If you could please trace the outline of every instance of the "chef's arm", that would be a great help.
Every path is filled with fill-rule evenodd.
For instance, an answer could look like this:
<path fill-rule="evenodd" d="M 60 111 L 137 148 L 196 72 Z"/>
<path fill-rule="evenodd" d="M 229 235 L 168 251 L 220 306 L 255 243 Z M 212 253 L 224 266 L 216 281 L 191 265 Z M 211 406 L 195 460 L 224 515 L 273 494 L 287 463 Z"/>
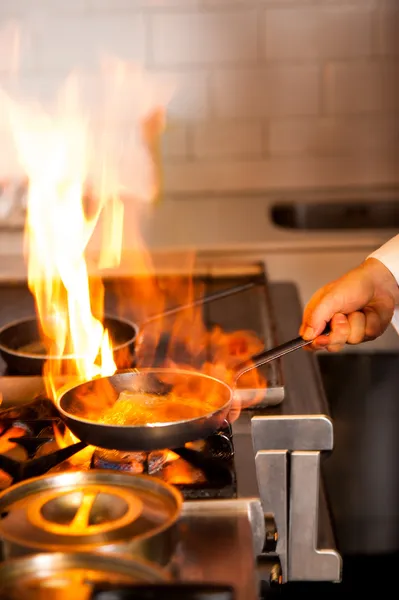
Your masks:
<path fill-rule="evenodd" d="M 369 258 L 373 258 L 380 261 L 390 272 L 394 278 L 399 287 L 399 234 L 391 239 L 371 254 Z M 392 323 L 399 334 L 399 306 L 396 304 L 392 319 Z"/>
<path fill-rule="evenodd" d="M 399 330 L 399 234 L 374 252 L 360 265 L 337 280 L 329 283 L 317 291 L 305 307 L 300 333 L 306 339 L 318 338 L 312 345 L 313 349 L 325 348 L 330 351 L 338 351 L 346 344 L 356 344 L 377 338 L 384 332 L 391 322 Z M 330 336 L 320 335 L 327 323 L 332 323 Z"/>

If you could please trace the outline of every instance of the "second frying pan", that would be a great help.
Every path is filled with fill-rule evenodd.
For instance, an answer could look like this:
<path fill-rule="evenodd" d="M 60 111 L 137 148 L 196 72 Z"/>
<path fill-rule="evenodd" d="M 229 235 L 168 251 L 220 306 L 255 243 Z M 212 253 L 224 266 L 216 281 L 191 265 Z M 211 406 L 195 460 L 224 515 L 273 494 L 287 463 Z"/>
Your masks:
<path fill-rule="evenodd" d="M 46 354 L 46 350 L 41 340 L 41 335 L 38 320 L 34 317 L 28 317 L 7 324 L 0 329 L 0 354 L 12 374 L 27 375 L 41 375 L 46 361 L 51 360 L 60 362 L 62 374 L 73 374 L 75 356 L 66 355 L 60 356 L 50 356 Z M 109 315 L 105 315 L 103 323 L 108 332 L 113 343 L 113 356 L 118 369 L 123 369 L 132 364 L 136 345 L 139 334 L 143 333 L 147 325 L 162 318 L 172 316 L 192 307 L 204 305 L 248 290 L 256 286 L 257 281 L 251 281 L 194 300 L 186 304 L 175 307 L 151 317 L 139 326 L 125 319 Z"/>

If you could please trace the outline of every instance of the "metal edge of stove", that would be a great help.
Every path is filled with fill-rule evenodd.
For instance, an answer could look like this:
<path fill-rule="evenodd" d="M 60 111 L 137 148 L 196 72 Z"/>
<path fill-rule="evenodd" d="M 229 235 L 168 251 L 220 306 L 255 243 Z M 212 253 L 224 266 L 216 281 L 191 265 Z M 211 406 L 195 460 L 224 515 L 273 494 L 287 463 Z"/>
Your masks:
<path fill-rule="evenodd" d="M 342 574 L 342 559 L 335 547 L 328 508 L 321 479 L 320 466 L 321 452 L 293 452 L 290 457 L 290 493 L 289 538 L 290 552 L 288 568 L 288 580 L 293 581 L 317 581 L 340 582 Z"/>
<path fill-rule="evenodd" d="M 260 410 L 256 407 L 252 412 L 252 424 L 255 450 L 301 450 L 330 451 L 333 447 L 333 426 L 316 358 L 312 353 L 302 350 L 287 355 L 280 359 L 285 386 L 285 399 L 280 405 Z M 297 335 L 302 315 L 300 302 L 296 286 L 291 283 L 276 283 L 270 285 L 270 292 L 278 342 L 287 341 Z"/>
<path fill-rule="evenodd" d="M 178 578 L 182 581 L 224 582 L 234 587 L 236 600 L 259 600 L 259 573 L 257 567 L 257 557 L 262 535 L 263 516 L 258 498 L 246 498 L 241 500 L 224 500 L 188 501 L 183 504 L 183 511 L 178 526 L 179 544 L 175 559 Z M 258 533 L 256 551 L 254 545 L 254 526 Z"/>
<path fill-rule="evenodd" d="M 316 358 L 311 352 L 298 351 L 281 359 L 286 392 L 284 401 L 281 405 L 261 410 L 257 408 L 249 413 L 242 413 L 235 425 L 234 436 L 247 429 L 246 419 L 250 418 L 260 492 L 263 510 L 274 514 L 279 537 L 277 548 L 283 573 L 283 581 L 341 581 L 342 559 L 337 551 L 331 518 L 320 472 L 320 455 L 333 449 L 333 426 Z M 291 283 L 274 283 L 270 287 L 278 344 L 296 336 L 301 320 L 302 313 L 297 287 Z"/>

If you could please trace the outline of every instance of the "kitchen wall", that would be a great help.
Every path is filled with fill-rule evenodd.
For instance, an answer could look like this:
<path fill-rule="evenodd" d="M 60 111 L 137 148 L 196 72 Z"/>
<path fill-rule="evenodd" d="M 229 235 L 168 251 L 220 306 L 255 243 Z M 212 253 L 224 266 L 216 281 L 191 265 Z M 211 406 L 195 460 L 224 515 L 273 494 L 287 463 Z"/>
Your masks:
<path fill-rule="evenodd" d="M 163 146 L 165 188 L 170 193 L 263 191 L 268 189 L 378 184 L 391 184 L 398 181 L 399 99 L 399 1 L 393 0 L 126 0 L 0 0 L 0 84 L 7 87 L 18 76 L 20 85 L 33 97 L 48 99 L 69 70 L 77 66 L 93 72 L 97 50 L 115 54 L 122 58 L 139 62 L 166 81 L 175 81 L 177 88 L 169 107 L 168 126 Z M 8 154 L 2 150 L 3 165 Z"/>

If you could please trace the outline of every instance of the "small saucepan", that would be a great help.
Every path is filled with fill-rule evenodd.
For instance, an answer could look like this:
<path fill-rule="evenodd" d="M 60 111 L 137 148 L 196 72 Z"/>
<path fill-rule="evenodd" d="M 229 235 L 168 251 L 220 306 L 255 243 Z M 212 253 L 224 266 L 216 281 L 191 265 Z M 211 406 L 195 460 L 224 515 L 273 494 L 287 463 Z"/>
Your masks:
<path fill-rule="evenodd" d="M 206 438 L 222 426 L 233 408 L 234 389 L 237 381 L 244 373 L 312 343 L 299 337 L 275 348 L 258 353 L 235 368 L 232 386 L 214 377 L 193 371 L 174 369 L 145 369 L 119 373 L 109 377 L 95 379 L 65 390 L 56 401 L 58 411 L 72 433 L 85 443 L 102 448 L 129 452 L 179 448 L 188 442 Z"/>
<path fill-rule="evenodd" d="M 44 345 L 41 339 L 39 324 L 36 317 L 28 317 L 8 324 L 0 328 L 0 354 L 12 373 L 22 375 L 41 375 L 46 361 L 50 360 L 61 361 L 65 368 L 65 373 L 59 374 L 73 374 L 74 355 L 48 356 Z M 257 285 L 256 280 L 247 283 L 232 287 L 165 311 L 151 317 L 140 326 L 128 320 L 108 315 L 104 316 L 103 325 L 108 330 L 112 344 L 115 363 L 119 369 L 123 369 L 132 364 L 137 340 L 140 332 L 149 324 L 164 317 L 169 317 L 195 306 L 203 305 L 249 290 Z"/>

